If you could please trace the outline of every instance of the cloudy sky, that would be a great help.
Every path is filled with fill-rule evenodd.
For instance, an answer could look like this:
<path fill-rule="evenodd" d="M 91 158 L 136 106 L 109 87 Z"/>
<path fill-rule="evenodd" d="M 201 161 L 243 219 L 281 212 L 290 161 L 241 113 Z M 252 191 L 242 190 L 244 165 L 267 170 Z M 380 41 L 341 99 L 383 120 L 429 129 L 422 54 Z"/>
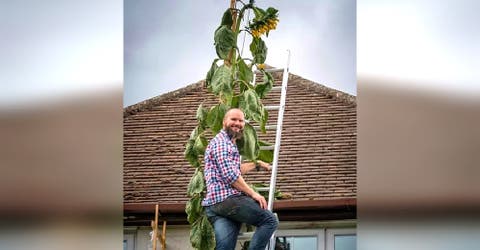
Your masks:
<path fill-rule="evenodd" d="M 480 84 L 478 84 L 480 77 L 480 31 L 478 27 L 479 19 L 480 1 L 474 0 L 443 0 L 439 1 L 429 0 L 404 0 L 400 1 L 368 0 L 359 0 L 357 11 L 357 51 L 358 77 L 366 76 L 384 79 L 403 80 L 401 81 L 388 81 L 389 85 L 410 90 L 461 96 L 462 97 L 480 97 Z M 396 86 L 398 82 L 403 85 Z"/>
<path fill-rule="evenodd" d="M 212 61 L 216 56 L 213 44 L 213 33 L 220 23 L 221 16 L 229 6 L 230 0 L 174 1 L 141 0 L 124 2 L 124 107 L 167 92 L 172 91 L 204 79 Z M 310 80 L 352 94 L 356 96 L 356 0 L 308 0 L 300 1 L 278 0 L 259 0 L 255 3 L 262 8 L 273 7 L 279 10 L 279 23 L 276 30 L 270 33 L 266 41 L 269 50 L 266 63 L 275 67 L 284 67 L 287 55 L 287 49 L 291 51 L 290 71 Z M 248 56 L 248 39 L 245 43 L 244 56 Z M 242 48 L 242 42 L 238 44 Z M 243 40 L 241 35 L 239 41 Z"/>
<path fill-rule="evenodd" d="M 123 78 L 123 15 L 121 1 L 115 0 L 84 0 L 80 1 L 52 0 L 39 1 L 29 0 L 19 0 L 17 1 L 0 1 L 0 109 L 10 108 L 25 104 L 29 105 L 67 96 L 75 96 L 81 93 L 108 91 L 112 89 L 121 89 Z"/>
<path fill-rule="evenodd" d="M 158 1 L 154 0 L 85 0 L 81 1 L 53 0 L 38 1 L 30 0 L 0 1 L 0 110 L 27 103 L 34 103 L 113 89 L 120 90 L 123 82 L 124 107 L 202 80 L 212 60 L 216 57 L 213 45 L 213 33 L 219 22 L 221 14 L 228 6 L 229 0 Z M 406 81 L 385 81 L 387 85 L 402 82 L 403 86 L 429 92 L 441 91 L 450 94 L 480 96 L 480 69 L 480 40 L 479 17 L 480 1 L 474 0 L 356 0 L 256 0 L 260 7 L 274 6 L 280 11 L 280 24 L 266 41 L 269 48 L 268 63 L 283 68 L 287 49 L 291 50 L 291 72 L 327 86 L 356 95 L 356 77 L 369 76 L 387 79 L 413 80 L 411 85 Z"/>

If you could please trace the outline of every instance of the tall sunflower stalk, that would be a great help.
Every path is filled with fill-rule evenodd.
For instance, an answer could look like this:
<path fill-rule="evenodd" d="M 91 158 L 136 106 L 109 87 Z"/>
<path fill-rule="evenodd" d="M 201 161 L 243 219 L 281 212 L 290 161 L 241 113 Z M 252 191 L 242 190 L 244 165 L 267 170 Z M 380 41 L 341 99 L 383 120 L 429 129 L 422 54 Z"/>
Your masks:
<path fill-rule="evenodd" d="M 260 160 L 271 163 L 273 159 L 273 150 L 260 150 L 260 146 L 268 144 L 259 140 L 256 131 L 250 123 L 259 123 L 262 133 L 266 133 L 265 126 L 268 119 L 268 113 L 261 101 L 271 89 L 274 81 L 272 75 L 264 70 L 264 64 L 267 54 L 267 47 L 262 38 L 263 35 L 268 36 L 269 32 L 277 27 L 278 20 L 278 11 L 271 7 L 264 10 L 256 6 L 252 0 L 247 5 L 238 0 L 235 3 L 242 3 L 242 9 L 228 8 L 223 14 L 220 26 L 214 31 L 214 44 L 218 58 L 214 59 L 206 76 L 205 89 L 218 97 L 219 103 L 208 108 L 200 104 L 196 113 L 198 124 L 193 130 L 186 144 L 184 153 L 185 157 L 195 170 L 187 189 L 187 194 L 190 198 L 186 206 L 187 220 L 191 224 L 190 239 L 191 244 L 195 249 L 206 250 L 215 249 L 215 239 L 213 227 L 209 222 L 201 203 L 206 193 L 202 162 L 207 142 L 206 133 L 210 132 L 215 136 L 222 128 L 222 121 L 227 110 L 231 108 L 239 108 L 244 111 L 246 120 L 251 121 L 245 124 L 243 138 L 237 142 L 238 147 L 243 159 L 254 161 Z M 249 47 L 253 58 L 242 58 L 237 45 L 237 38 L 242 31 L 253 37 Z M 244 13 L 249 9 L 253 10 L 255 17 L 244 29 L 240 29 Z M 263 80 L 253 86 L 254 67 L 264 73 Z"/>

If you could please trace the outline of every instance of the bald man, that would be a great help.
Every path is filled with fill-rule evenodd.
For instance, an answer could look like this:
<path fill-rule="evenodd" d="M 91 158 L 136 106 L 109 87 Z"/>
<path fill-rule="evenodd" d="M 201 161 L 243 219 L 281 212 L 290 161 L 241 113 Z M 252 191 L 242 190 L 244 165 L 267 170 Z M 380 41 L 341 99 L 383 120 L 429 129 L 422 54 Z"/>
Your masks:
<path fill-rule="evenodd" d="M 243 134 L 243 129 L 245 125 L 244 114 L 240 109 L 230 109 L 225 115 L 223 121 L 223 128 L 210 142 L 206 149 L 204 158 L 205 166 L 204 172 L 207 188 L 207 194 L 201 205 L 205 207 L 206 213 L 215 230 L 216 250 L 234 250 L 239 232 L 241 227 L 241 223 L 245 223 L 256 226 L 256 230 L 249 244 L 249 250 L 253 249 L 264 250 L 270 238 L 276 229 L 278 224 L 277 220 L 273 214 L 267 209 L 267 203 L 264 197 L 256 192 L 247 185 L 242 176 L 242 175 L 256 168 L 255 163 L 251 162 L 241 164 L 239 151 L 236 144 L 236 140 L 241 138 Z M 271 166 L 263 161 L 257 161 L 258 166 L 266 170 L 271 170 Z"/>

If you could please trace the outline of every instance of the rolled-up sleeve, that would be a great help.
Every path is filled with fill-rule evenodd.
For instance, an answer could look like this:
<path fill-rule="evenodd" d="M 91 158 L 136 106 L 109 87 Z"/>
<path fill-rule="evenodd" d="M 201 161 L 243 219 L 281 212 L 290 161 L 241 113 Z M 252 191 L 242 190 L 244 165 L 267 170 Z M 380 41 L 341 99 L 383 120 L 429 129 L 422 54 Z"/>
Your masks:
<path fill-rule="evenodd" d="M 239 165 L 239 161 L 234 154 L 235 154 L 233 147 L 227 143 L 221 142 L 213 149 L 213 155 L 218 165 L 220 173 L 222 177 L 222 181 L 227 184 L 231 184 L 237 180 L 241 174 Z"/>

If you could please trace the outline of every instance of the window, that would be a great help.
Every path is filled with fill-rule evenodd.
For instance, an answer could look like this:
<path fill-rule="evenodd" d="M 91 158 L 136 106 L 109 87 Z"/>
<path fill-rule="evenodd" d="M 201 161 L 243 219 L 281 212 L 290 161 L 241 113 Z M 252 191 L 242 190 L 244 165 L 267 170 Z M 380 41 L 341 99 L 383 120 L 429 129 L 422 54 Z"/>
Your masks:
<path fill-rule="evenodd" d="M 276 249 L 287 250 L 356 250 L 356 229 L 348 228 L 342 229 L 330 229 L 286 230 L 278 230 L 276 233 Z"/>
<path fill-rule="evenodd" d="M 134 250 L 135 239 L 135 235 L 133 234 L 124 234 L 123 245 L 123 250 Z"/>
<path fill-rule="evenodd" d="M 356 234 L 355 229 L 327 229 L 326 232 L 326 250 L 356 250 Z"/>
<path fill-rule="evenodd" d="M 323 249 L 324 235 L 324 229 L 317 229 L 313 230 L 280 230 L 276 232 L 276 249 L 289 250 L 306 250 L 313 249 L 311 250 L 319 249 Z"/>
<path fill-rule="evenodd" d="M 293 250 L 312 249 L 316 249 L 317 245 L 317 240 L 318 240 L 316 236 L 298 236 L 288 237 L 284 236 L 282 237 L 277 237 L 276 240 L 276 249 Z"/>

